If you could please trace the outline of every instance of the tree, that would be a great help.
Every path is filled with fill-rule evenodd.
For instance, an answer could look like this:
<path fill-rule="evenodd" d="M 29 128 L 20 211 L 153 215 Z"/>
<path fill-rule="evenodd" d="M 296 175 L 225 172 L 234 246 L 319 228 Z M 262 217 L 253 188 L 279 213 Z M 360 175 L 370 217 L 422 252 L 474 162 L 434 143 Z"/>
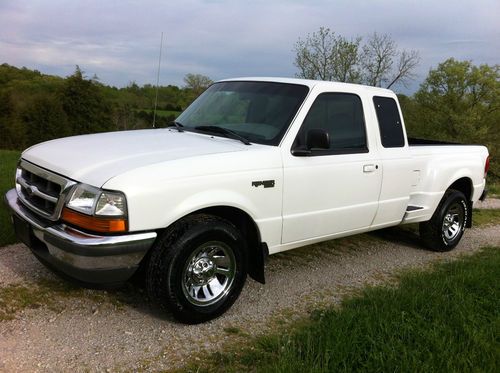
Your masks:
<path fill-rule="evenodd" d="M 415 104 L 408 106 L 411 114 L 404 117 L 412 118 L 408 123 L 407 129 L 420 136 L 465 143 L 475 143 L 487 145 L 492 156 L 492 173 L 500 177 L 500 167 L 495 158 L 500 155 L 500 65 L 491 66 L 487 65 L 474 66 L 471 61 L 460 61 L 450 58 L 431 70 L 415 96 Z"/>
<path fill-rule="evenodd" d="M 14 120 L 13 116 L 14 106 L 12 102 L 11 96 L 8 92 L 4 91 L 0 91 L 0 148 L 16 148 L 16 144 L 17 145 L 24 142 L 24 132 L 20 133 L 21 131 L 17 130 L 17 131 L 13 128 L 13 124 Z"/>
<path fill-rule="evenodd" d="M 194 74 L 188 73 L 184 78 L 185 88 L 192 91 L 193 94 L 197 96 L 201 94 L 204 90 L 214 82 L 208 77 L 200 74 Z"/>
<path fill-rule="evenodd" d="M 320 27 L 319 31 L 308 35 L 305 40 L 299 38 L 294 47 L 296 53 L 295 64 L 300 70 L 296 76 L 307 79 L 334 80 L 344 82 L 360 82 L 359 57 L 359 46 L 361 38 L 356 38 L 350 41 L 341 36 L 337 35 L 328 28 Z"/>
<path fill-rule="evenodd" d="M 333 32 L 328 28 L 321 27 L 318 32 L 308 35 L 305 40 L 299 39 L 293 48 L 296 53 L 295 64 L 299 69 L 298 77 L 310 79 L 332 80 L 344 82 L 361 83 L 376 86 L 384 86 L 389 88 L 398 83 L 405 85 L 414 77 L 413 72 L 420 60 L 418 52 L 405 50 L 399 51 L 396 43 L 387 34 L 381 35 L 375 33 L 368 38 L 366 43 L 362 45 L 363 38 L 359 37 L 349 40 Z"/>
<path fill-rule="evenodd" d="M 414 77 L 412 72 L 418 64 L 420 59 L 417 51 L 405 51 L 407 50 L 398 51 L 397 44 L 386 34 L 380 35 L 375 33 L 369 37 L 367 42 L 363 47 L 362 55 L 360 57 L 365 75 L 364 80 L 366 84 L 380 87 L 384 85 L 389 88 L 398 82 L 404 85 Z"/>
<path fill-rule="evenodd" d="M 85 79 L 83 73 L 77 65 L 74 74 L 67 78 L 61 91 L 61 100 L 64 112 L 66 113 L 71 129 L 72 134 L 81 134 L 108 131 L 115 129 L 111 116 L 111 107 L 105 98 L 96 82 L 92 80 Z"/>
<path fill-rule="evenodd" d="M 458 61 L 454 59 L 448 59 L 429 72 L 428 76 L 415 95 L 415 99 L 423 111 L 427 125 L 440 130 L 447 137 L 451 139 L 467 139 L 472 140 L 483 139 L 493 129 L 498 130 L 498 124 L 495 119 L 500 112 L 500 65 L 492 66 L 485 65 L 475 66 L 469 61 Z"/>
<path fill-rule="evenodd" d="M 48 140 L 70 135 L 71 131 L 68 125 L 66 113 L 64 112 L 60 99 L 55 95 L 38 95 L 33 98 L 29 105 L 27 105 L 21 113 L 21 117 L 26 129 L 26 137 L 27 145 L 31 145 Z"/>

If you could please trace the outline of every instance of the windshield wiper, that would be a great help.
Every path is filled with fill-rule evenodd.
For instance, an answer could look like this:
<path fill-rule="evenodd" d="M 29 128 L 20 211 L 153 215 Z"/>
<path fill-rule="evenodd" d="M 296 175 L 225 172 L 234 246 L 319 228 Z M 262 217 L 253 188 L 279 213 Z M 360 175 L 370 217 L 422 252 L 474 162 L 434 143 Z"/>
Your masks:
<path fill-rule="evenodd" d="M 175 126 L 179 133 L 180 132 L 184 132 L 183 126 L 180 122 L 176 121 L 173 121 L 169 123 L 167 127 L 170 127 Z"/>
<path fill-rule="evenodd" d="M 201 125 L 203 126 L 199 126 L 195 127 L 195 129 L 203 132 L 221 134 L 226 136 L 226 137 L 241 141 L 243 143 L 246 145 L 251 145 L 251 143 L 244 137 L 231 130 L 221 127 L 209 125 Z"/>

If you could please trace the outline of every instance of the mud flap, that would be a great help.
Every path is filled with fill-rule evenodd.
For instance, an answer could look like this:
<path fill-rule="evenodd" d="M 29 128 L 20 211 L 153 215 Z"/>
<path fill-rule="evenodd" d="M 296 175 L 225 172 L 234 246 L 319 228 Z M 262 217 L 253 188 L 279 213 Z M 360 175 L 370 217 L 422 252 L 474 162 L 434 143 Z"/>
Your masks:
<path fill-rule="evenodd" d="M 260 283 L 265 284 L 265 263 L 269 254 L 269 250 L 266 243 L 261 243 L 259 250 L 255 250 L 255 254 L 254 252 L 250 259 L 249 274 L 251 278 Z"/>
<path fill-rule="evenodd" d="M 473 209 L 473 205 L 472 201 L 468 201 L 467 203 L 468 215 L 467 220 L 465 226 L 466 228 L 470 228 L 472 227 Z"/>

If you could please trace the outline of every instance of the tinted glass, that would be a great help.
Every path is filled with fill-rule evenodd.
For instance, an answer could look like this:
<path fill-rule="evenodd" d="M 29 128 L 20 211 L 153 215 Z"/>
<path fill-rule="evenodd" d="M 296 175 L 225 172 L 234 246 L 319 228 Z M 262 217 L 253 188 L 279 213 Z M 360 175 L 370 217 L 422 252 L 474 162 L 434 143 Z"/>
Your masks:
<path fill-rule="evenodd" d="M 188 130 L 194 130 L 198 126 L 215 126 L 224 128 L 232 131 L 252 142 L 273 145 L 278 145 L 308 92 L 308 88 L 302 85 L 266 82 L 233 81 L 217 83 L 211 86 L 176 119 Z"/>
<path fill-rule="evenodd" d="M 329 133 L 330 141 L 330 149 L 321 151 L 325 153 L 350 153 L 363 152 L 367 151 L 367 146 L 362 103 L 359 97 L 353 94 L 335 93 L 324 93 L 317 97 L 305 119 L 295 143 L 296 147 L 304 147 L 306 144 L 307 131 L 311 129 L 324 129 Z"/>
<path fill-rule="evenodd" d="M 398 108 L 395 100 L 391 98 L 374 96 L 373 100 L 377 115 L 382 144 L 385 148 L 398 147 L 403 147 L 405 143 L 401 120 L 399 114 Z"/>

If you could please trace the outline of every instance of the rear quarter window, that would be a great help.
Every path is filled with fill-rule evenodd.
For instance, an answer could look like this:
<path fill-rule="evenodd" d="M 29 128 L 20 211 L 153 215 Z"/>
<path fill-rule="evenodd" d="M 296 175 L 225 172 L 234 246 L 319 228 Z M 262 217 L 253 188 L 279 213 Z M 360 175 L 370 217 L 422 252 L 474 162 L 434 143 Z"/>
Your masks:
<path fill-rule="evenodd" d="M 405 143 L 401 119 L 399 113 L 396 101 L 394 99 L 387 97 L 374 96 L 373 100 L 377 116 L 382 145 L 386 148 L 403 147 Z"/>

